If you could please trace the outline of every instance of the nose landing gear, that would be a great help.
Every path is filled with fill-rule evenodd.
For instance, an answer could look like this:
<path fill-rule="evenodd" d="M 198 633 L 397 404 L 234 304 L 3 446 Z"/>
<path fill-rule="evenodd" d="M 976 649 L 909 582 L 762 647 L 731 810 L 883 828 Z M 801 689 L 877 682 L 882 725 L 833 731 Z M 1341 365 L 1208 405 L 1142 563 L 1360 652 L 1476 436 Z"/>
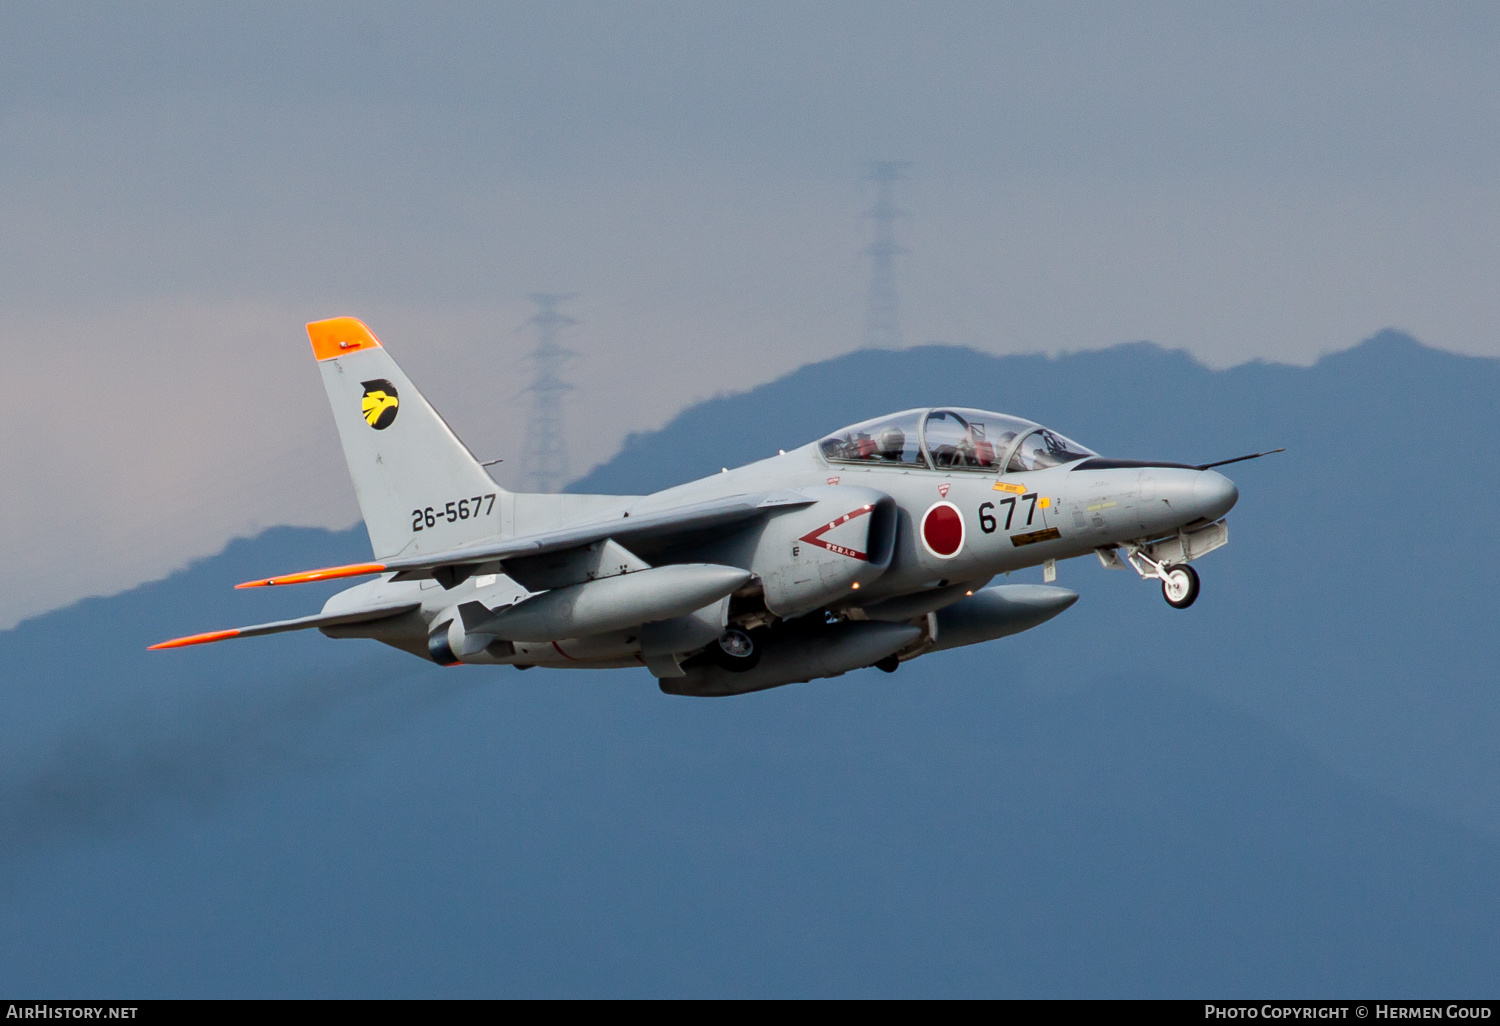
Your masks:
<path fill-rule="evenodd" d="M 1096 549 L 1101 564 L 1108 569 L 1124 569 L 1127 564 L 1143 579 L 1160 580 L 1164 599 L 1174 608 L 1185 609 L 1193 605 L 1199 595 L 1200 585 L 1198 574 L 1188 563 L 1228 543 L 1228 530 L 1226 521 L 1222 519 L 1189 531 L 1180 528 L 1176 535 L 1164 537 L 1155 541 L 1141 540 Z"/>
<path fill-rule="evenodd" d="M 1200 591 L 1200 579 L 1194 568 L 1185 563 L 1171 564 L 1154 560 L 1140 548 L 1131 547 L 1127 549 L 1126 558 L 1131 566 L 1144 579 L 1160 579 L 1164 600 L 1175 609 L 1186 609 L 1196 601 Z"/>

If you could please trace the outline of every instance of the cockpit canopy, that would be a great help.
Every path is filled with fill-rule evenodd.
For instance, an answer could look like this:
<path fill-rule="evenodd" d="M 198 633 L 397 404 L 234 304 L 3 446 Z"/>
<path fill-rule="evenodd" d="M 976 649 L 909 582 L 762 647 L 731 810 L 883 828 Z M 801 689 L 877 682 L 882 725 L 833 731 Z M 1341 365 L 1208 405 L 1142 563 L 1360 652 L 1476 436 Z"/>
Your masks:
<path fill-rule="evenodd" d="M 820 450 L 832 462 L 879 464 L 988 473 L 1021 472 L 1059 465 L 1096 455 L 1092 451 L 1035 423 L 998 413 L 964 408 L 910 410 L 854 425 L 822 440 Z"/>
<path fill-rule="evenodd" d="M 926 467 L 920 444 L 920 426 L 926 410 L 912 410 L 857 424 L 823 440 L 819 445 L 825 457 L 831 461 L 899 464 Z"/>

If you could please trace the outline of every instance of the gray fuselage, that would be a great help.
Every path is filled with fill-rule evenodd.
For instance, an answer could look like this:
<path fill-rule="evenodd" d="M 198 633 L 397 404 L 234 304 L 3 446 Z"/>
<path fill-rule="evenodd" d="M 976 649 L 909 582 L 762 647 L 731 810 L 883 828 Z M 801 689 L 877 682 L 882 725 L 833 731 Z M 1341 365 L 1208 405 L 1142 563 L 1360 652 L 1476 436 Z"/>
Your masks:
<path fill-rule="evenodd" d="M 502 494 L 500 528 L 510 535 L 555 528 L 572 520 L 618 515 L 623 519 L 736 495 L 793 491 L 816 501 L 680 546 L 671 561 L 737 567 L 749 572 L 757 595 L 735 608 L 729 622 L 759 623 L 814 614 L 830 619 L 908 619 L 961 599 L 996 575 L 1163 537 L 1222 518 L 1238 500 L 1234 483 L 1215 471 L 1168 465 L 1119 466 L 1120 461 L 1092 458 L 1022 472 L 833 461 L 817 443 L 646 496 Z M 392 581 L 388 576 L 340 592 L 324 606 L 325 613 L 385 602 L 420 601 L 420 610 L 376 624 L 324 629 L 329 636 L 373 638 L 424 655 L 433 625 L 465 603 L 481 603 L 487 610 L 513 606 L 535 594 L 505 574 L 478 574 L 449 589 L 434 580 Z M 530 665 L 610 667 L 642 664 L 640 630 L 629 628 L 545 641 L 515 641 L 509 650 L 474 661 Z M 861 551 L 874 543 L 871 522 L 882 516 L 885 552 Z"/>

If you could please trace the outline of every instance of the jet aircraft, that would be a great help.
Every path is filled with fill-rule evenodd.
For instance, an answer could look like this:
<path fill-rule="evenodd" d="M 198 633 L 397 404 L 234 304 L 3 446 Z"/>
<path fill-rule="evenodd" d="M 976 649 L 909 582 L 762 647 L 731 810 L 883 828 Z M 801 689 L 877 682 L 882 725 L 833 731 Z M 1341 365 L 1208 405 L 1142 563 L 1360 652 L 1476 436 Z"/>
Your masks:
<path fill-rule="evenodd" d="M 886 671 L 932 652 L 989 641 L 1038 626 L 1074 604 L 1077 593 L 1049 584 L 990 584 L 995 577 L 1039 565 L 1050 583 L 1058 560 L 1094 555 L 1106 566 L 1159 582 L 1167 603 L 1185 610 L 1200 593 L 1193 561 L 1228 542 L 1226 515 L 1239 498 L 1236 486 L 1213 467 L 1107 458 L 1042 425 L 1000 413 L 958 407 L 905 410 L 848 427 L 792 451 L 648 495 L 527 494 L 503 490 L 405 376 L 372 332 L 355 317 L 340 317 L 307 325 L 373 551 L 371 562 L 284 574 L 237 585 L 245 589 L 363 576 L 375 578 L 336 594 L 313 616 L 177 638 L 151 647 L 169 648 L 311 628 L 335 638 L 374 639 L 440 664 L 613 668 L 645 665 L 669 695 L 736 695 L 874 666 Z"/>

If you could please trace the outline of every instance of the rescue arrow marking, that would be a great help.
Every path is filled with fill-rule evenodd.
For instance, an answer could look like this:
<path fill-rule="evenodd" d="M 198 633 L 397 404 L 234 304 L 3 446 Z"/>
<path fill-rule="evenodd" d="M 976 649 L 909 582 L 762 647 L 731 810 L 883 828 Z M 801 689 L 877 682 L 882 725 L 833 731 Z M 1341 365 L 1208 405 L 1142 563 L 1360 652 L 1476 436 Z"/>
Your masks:
<path fill-rule="evenodd" d="M 868 561 L 868 554 L 823 539 L 822 536 L 829 531 L 842 525 L 853 519 L 871 513 L 873 506 L 867 505 L 859 509 L 847 513 L 803 536 L 798 540 L 824 548 L 835 553 L 859 560 Z"/>

